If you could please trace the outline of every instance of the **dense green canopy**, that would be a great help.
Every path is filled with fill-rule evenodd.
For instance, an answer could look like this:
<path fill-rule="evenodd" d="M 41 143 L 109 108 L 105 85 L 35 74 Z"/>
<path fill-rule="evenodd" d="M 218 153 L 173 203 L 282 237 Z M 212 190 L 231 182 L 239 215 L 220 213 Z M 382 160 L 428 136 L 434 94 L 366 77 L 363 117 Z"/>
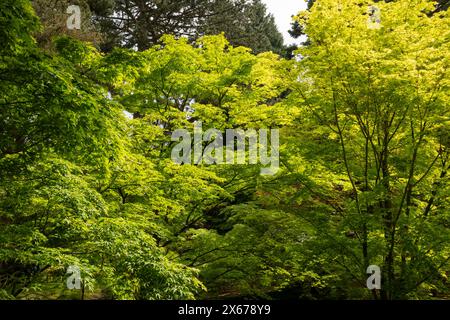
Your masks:
<path fill-rule="evenodd" d="M 286 60 L 267 49 L 275 45 L 269 38 L 253 39 L 255 51 L 239 45 L 240 34 L 225 29 L 225 35 L 204 35 L 194 40 L 174 34 L 162 35 L 158 42 L 147 41 L 140 51 L 113 44 L 108 53 L 100 52 L 96 43 L 84 41 L 94 29 L 86 25 L 88 33 L 67 32 L 48 41 L 36 41 L 44 32 L 29 0 L 4 0 L 0 1 L 0 229 L 0 299 L 201 299 L 205 298 L 330 299 L 450 299 L 450 186 L 448 173 L 450 157 L 450 28 L 450 12 L 443 10 L 428 14 L 436 8 L 434 1 L 416 0 L 378 2 L 382 20 L 371 23 L 367 5 L 355 0 L 318 0 L 310 9 L 295 16 L 299 27 L 308 35 L 309 45 L 298 48 L 296 59 Z M 274 175 L 261 175 L 261 165 L 235 165 L 175 164 L 170 155 L 174 145 L 170 134 L 179 128 L 192 132 L 200 121 L 206 129 L 280 129 L 280 170 Z M 373 264 L 382 269 L 382 289 L 368 290 L 366 269 Z M 82 290 L 68 290 L 66 283 L 69 266 L 81 269 Z M 89 9 L 101 15 L 111 5 L 104 1 Z M 261 6 L 254 15 L 265 16 Z"/>

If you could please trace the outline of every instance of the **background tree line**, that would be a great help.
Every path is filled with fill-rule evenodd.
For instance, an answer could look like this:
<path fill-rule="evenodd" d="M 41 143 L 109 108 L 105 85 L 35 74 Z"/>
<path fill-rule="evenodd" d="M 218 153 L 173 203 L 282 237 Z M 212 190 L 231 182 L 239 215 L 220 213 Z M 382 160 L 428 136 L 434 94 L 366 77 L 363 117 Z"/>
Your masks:
<path fill-rule="evenodd" d="M 66 9 L 70 4 L 76 4 L 81 6 L 83 13 L 83 26 L 81 31 L 75 33 L 79 39 L 95 41 L 98 47 L 103 51 L 109 52 L 116 47 L 132 48 L 143 51 L 158 43 L 161 37 L 166 34 L 187 37 L 190 41 L 194 41 L 203 35 L 224 33 L 230 43 L 237 46 L 245 46 L 250 48 L 256 53 L 271 51 L 278 53 L 282 53 L 284 49 L 283 38 L 276 26 L 272 15 L 268 13 L 264 4 L 259 0 L 126 0 L 104 0 L 100 1 L 90 0 L 69 1 L 45 0 L 32 0 L 33 4 L 46 30 L 39 39 L 43 42 L 51 42 L 51 37 L 67 33 L 65 23 L 67 18 Z"/>

